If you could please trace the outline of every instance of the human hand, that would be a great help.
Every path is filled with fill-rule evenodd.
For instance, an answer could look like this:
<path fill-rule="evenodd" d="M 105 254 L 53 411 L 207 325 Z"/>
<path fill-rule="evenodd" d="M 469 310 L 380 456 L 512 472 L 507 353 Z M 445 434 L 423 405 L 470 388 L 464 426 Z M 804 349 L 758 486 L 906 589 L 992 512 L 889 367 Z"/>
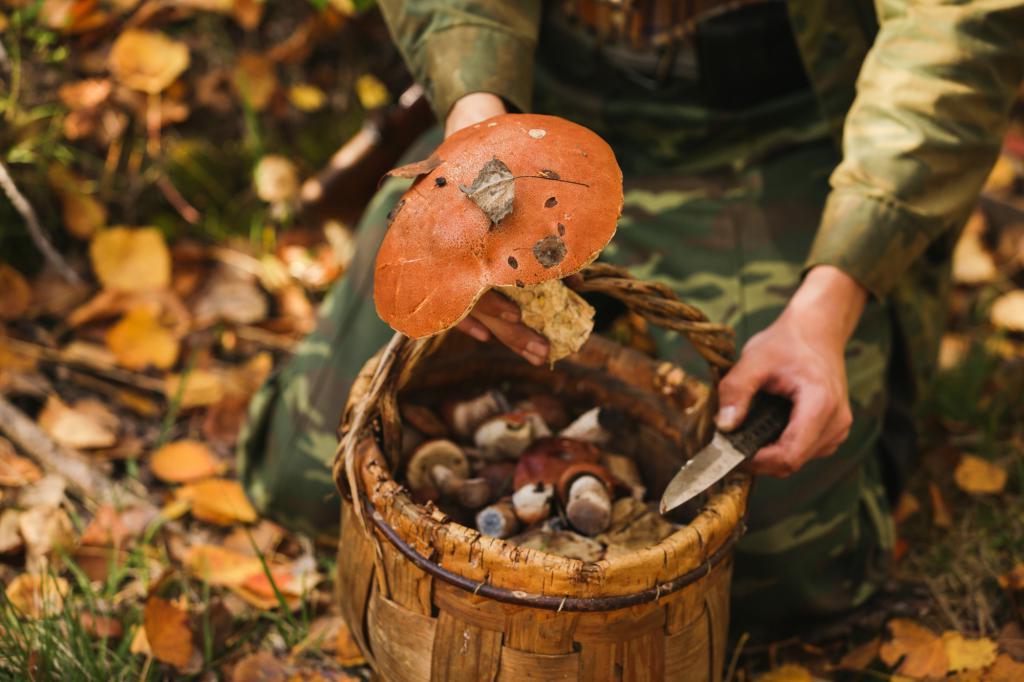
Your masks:
<path fill-rule="evenodd" d="M 852 423 L 852 415 L 848 397 L 844 355 L 845 345 L 857 324 L 867 300 L 866 291 L 854 280 L 833 266 L 818 266 L 810 271 L 784 311 L 774 323 L 750 339 L 744 348 L 740 360 L 726 375 L 719 386 L 719 410 L 715 423 L 724 431 L 732 430 L 743 422 L 752 398 L 758 390 L 787 397 L 794 403 L 789 423 L 777 442 L 762 448 L 748 464 L 748 470 L 756 474 L 785 477 L 797 471 L 811 459 L 833 454 L 847 437 Z"/>
<path fill-rule="evenodd" d="M 546 362 L 549 347 L 546 339 L 521 323 L 521 313 L 519 308 L 514 302 L 492 290 L 484 294 L 469 315 L 458 324 L 456 328 L 481 342 L 486 342 L 493 337 L 534 365 L 541 366 Z"/>
<path fill-rule="evenodd" d="M 490 93 L 477 92 L 468 94 L 460 98 L 452 105 L 445 122 L 445 134 L 446 138 L 458 130 L 495 116 L 508 113 L 504 103 L 499 97 Z"/>

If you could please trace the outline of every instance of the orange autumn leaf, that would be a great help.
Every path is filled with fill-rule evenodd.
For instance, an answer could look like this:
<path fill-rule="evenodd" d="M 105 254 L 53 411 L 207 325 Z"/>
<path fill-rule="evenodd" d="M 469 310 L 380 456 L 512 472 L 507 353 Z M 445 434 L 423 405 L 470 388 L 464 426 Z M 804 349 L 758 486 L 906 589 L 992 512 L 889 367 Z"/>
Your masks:
<path fill-rule="evenodd" d="M 198 519 L 221 525 L 230 525 L 237 522 L 248 523 L 257 520 L 257 515 L 238 481 L 219 478 L 211 478 L 198 482 L 189 484 L 179 489 L 176 494 L 179 499 L 186 499 L 190 502 L 192 514 Z"/>
<path fill-rule="evenodd" d="M 916 497 L 905 490 L 901 495 L 892 513 L 894 523 L 899 524 L 904 522 L 920 510 L 920 504 Z"/>
<path fill-rule="evenodd" d="M 221 474 L 225 469 L 225 465 L 214 456 L 207 446 L 196 440 L 183 440 L 164 445 L 153 454 L 150 461 L 151 470 L 156 477 L 163 481 L 171 483 L 189 483 Z"/>
<path fill-rule="evenodd" d="M 984 678 L 985 682 L 1019 682 L 1024 679 L 1024 663 L 1018 662 L 1008 655 L 1004 653 L 998 655 L 993 665 L 986 672 Z"/>
<path fill-rule="evenodd" d="M 215 545 L 203 544 L 191 547 L 185 557 L 185 567 L 197 578 L 214 586 L 226 586 L 241 585 L 251 576 L 262 573 L 262 564 L 258 558 L 242 554 Z"/>
<path fill-rule="evenodd" d="M 298 596 L 299 592 L 295 588 L 295 578 L 287 567 L 270 568 L 271 578 L 267 577 L 266 572 L 261 568 L 260 572 L 248 576 L 242 583 L 242 587 L 255 594 L 269 599 L 276 598 L 275 586 L 282 595 Z"/>
<path fill-rule="evenodd" d="M 998 577 L 998 583 L 1004 590 L 1013 591 L 1018 591 L 1024 589 L 1024 563 L 1018 563 L 1008 572 Z"/>
<path fill-rule="evenodd" d="M 929 481 L 928 487 L 932 508 L 932 514 L 933 524 L 939 528 L 948 528 L 952 527 L 953 523 L 952 515 L 948 505 L 938 486 Z"/>
<path fill-rule="evenodd" d="M 20 487 L 38 480 L 43 476 L 41 470 L 30 460 L 16 454 L 14 447 L 7 439 L 0 437 L 0 485 L 8 487 Z"/>
<path fill-rule="evenodd" d="M 804 667 L 798 664 L 784 664 L 774 669 L 755 678 L 757 682 L 813 682 L 814 679 L 809 671 Z"/>
<path fill-rule="evenodd" d="M 882 644 L 879 653 L 881 659 L 888 667 L 896 667 L 898 673 L 914 678 L 935 677 L 944 677 L 948 668 L 948 659 L 943 640 L 929 629 L 911 620 L 898 618 L 889 622 L 888 627 L 892 636 L 890 640 Z"/>
<path fill-rule="evenodd" d="M 942 638 L 948 660 L 948 672 L 979 670 L 990 665 L 996 660 L 997 644 L 988 638 L 970 639 L 964 638 L 959 632 L 948 631 L 943 633 Z"/>
<path fill-rule="evenodd" d="M 89 246 L 90 261 L 98 279 L 105 289 L 116 289 L 133 292 L 143 290 L 164 289 L 170 285 L 171 257 L 162 233 L 155 226 L 132 229 L 121 225 L 97 232 Z"/>
<path fill-rule="evenodd" d="M 110 68 L 117 80 L 130 88 L 151 94 L 158 94 L 172 84 L 189 65 L 190 57 L 187 45 L 183 42 L 171 39 L 159 32 L 136 29 L 129 29 L 122 32 L 112 46 L 109 59 Z"/>
<path fill-rule="evenodd" d="M 975 494 L 998 494 L 1005 488 L 1007 481 L 1007 474 L 1004 469 L 984 459 L 971 455 L 965 454 L 961 458 L 954 472 L 954 479 L 958 487 L 965 492 Z"/>
<path fill-rule="evenodd" d="M 0 313 L 0 320 L 14 320 L 24 315 L 28 308 L 32 297 L 30 287 L 22 275 L 8 264 L 0 262 Z"/>
<path fill-rule="evenodd" d="M 188 613 L 171 602 L 156 596 L 152 596 L 147 599 L 144 610 L 144 622 L 145 636 L 153 656 L 160 661 L 182 668 L 188 666 L 192 659 L 195 650 L 192 633 L 188 624 Z"/>
<path fill-rule="evenodd" d="M 108 215 L 106 207 L 82 188 L 88 183 L 85 179 L 58 163 L 54 163 L 49 167 L 47 176 L 50 185 L 57 195 L 61 205 L 64 224 L 70 234 L 80 239 L 90 239 L 100 228 L 105 227 Z"/>
<path fill-rule="evenodd" d="M 278 82 L 273 63 L 265 56 L 254 53 L 243 53 L 237 61 L 232 73 L 232 82 L 241 99 L 254 110 L 261 111 L 266 108 L 278 87 Z"/>
<path fill-rule="evenodd" d="M 1024 332 L 1024 290 L 1015 290 L 998 297 L 993 304 L 990 313 L 990 319 L 993 325 L 1001 329 L 1014 332 Z"/>
<path fill-rule="evenodd" d="M 149 306 L 139 306 L 132 309 L 118 322 L 107 331 L 106 344 L 121 366 L 136 370 L 143 370 L 149 367 L 160 369 L 168 369 L 176 363 L 179 352 L 179 343 L 172 331 L 162 325 L 153 309 Z"/>

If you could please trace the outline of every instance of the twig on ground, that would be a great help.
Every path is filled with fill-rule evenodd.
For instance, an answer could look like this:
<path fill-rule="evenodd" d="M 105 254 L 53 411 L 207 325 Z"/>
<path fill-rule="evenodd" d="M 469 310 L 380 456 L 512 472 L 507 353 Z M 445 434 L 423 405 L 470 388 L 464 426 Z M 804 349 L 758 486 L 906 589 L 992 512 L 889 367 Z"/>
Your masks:
<path fill-rule="evenodd" d="M 51 244 L 42 226 L 34 209 L 18 188 L 4 163 L 0 159 L 0 186 L 16 210 L 20 213 L 26 224 L 27 229 L 33 241 L 49 264 L 68 282 L 74 284 L 81 284 L 82 280 Z"/>
<path fill-rule="evenodd" d="M 156 180 L 156 185 L 161 191 L 165 198 L 179 214 L 185 220 L 194 226 L 200 222 L 201 216 L 198 210 L 188 202 L 180 192 L 166 176 L 162 175 Z"/>
<path fill-rule="evenodd" d="M 97 374 L 133 388 L 163 395 L 165 391 L 165 385 L 162 380 L 142 374 L 107 365 L 76 355 L 69 354 L 59 349 L 55 349 L 29 342 L 4 336 L 0 338 L 0 347 L 5 346 L 16 352 L 49 362 L 83 368 Z"/>
<path fill-rule="evenodd" d="M 57 443 L 27 416 L 5 398 L 0 395 L 0 428 L 19 448 L 48 472 L 58 474 L 66 479 L 68 486 L 85 501 L 93 505 L 105 501 L 135 497 L 134 493 L 118 488 L 101 472 L 80 454 Z"/>
<path fill-rule="evenodd" d="M 252 342 L 275 350 L 291 353 L 293 353 L 298 340 L 290 336 L 268 331 L 261 328 L 247 325 L 239 325 L 234 328 L 235 333 L 239 339 Z"/>

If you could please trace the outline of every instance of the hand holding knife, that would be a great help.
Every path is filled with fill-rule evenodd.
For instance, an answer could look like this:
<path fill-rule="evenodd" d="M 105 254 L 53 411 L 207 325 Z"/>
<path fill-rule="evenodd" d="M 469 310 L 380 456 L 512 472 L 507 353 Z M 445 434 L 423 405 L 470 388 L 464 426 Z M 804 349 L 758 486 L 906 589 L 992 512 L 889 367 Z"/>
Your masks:
<path fill-rule="evenodd" d="M 711 442 L 681 467 L 666 489 L 661 500 L 660 510 L 663 514 L 683 504 L 707 489 L 741 464 L 751 458 L 763 447 L 777 440 L 788 424 L 792 403 L 786 398 L 762 392 L 756 395 L 752 401 L 745 421 L 736 429 L 727 433 L 716 431 Z"/>

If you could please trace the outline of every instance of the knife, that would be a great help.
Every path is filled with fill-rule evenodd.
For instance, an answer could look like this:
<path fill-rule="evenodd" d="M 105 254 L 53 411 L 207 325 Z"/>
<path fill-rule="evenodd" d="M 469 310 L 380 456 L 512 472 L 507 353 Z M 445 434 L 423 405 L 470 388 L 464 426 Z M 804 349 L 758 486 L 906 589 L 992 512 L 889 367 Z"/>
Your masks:
<path fill-rule="evenodd" d="M 710 443 L 683 465 L 666 488 L 661 501 L 660 510 L 663 514 L 683 504 L 707 489 L 756 453 L 761 448 L 777 440 L 788 424 L 792 403 L 786 398 L 762 392 L 753 397 L 746 419 L 737 429 L 727 433 L 716 431 Z"/>

